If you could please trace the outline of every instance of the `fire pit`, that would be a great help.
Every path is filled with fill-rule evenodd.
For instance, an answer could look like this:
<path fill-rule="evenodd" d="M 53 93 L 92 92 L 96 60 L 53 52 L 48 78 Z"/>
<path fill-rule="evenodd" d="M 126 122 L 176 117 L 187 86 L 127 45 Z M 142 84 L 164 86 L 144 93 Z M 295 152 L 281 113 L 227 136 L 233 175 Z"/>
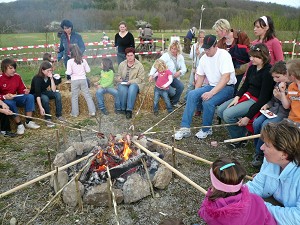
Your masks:
<path fill-rule="evenodd" d="M 63 200 L 67 205 L 76 206 L 82 199 L 84 203 L 97 206 L 107 206 L 110 202 L 110 191 L 108 191 L 108 181 L 109 173 L 113 186 L 113 190 L 117 203 L 130 203 L 138 201 L 143 198 L 151 195 L 152 184 L 155 188 L 164 189 L 169 183 L 172 176 L 171 171 L 165 168 L 151 157 L 140 151 L 141 150 L 132 144 L 130 135 L 109 135 L 109 138 L 104 137 L 104 139 L 90 142 L 80 142 L 74 143 L 63 153 L 58 153 L 53 163 L 54 166 L 59 167 L 64 165 L 88 154 L 95 156 L 93 161 L 86 160 L 72 167 L 67 170 L 58 172 L 57 177 L 53 177 L 51 183 L 56 191 L 63 187 L 80 169 L 84 167 L 77 183 L 74 181 L 64 188 L 62 194 Z M 138 137 L 133 137 L 132 140 L 139 142 L 142 146 L 147 146 L 147 142 L 146 138 L 138 139 Z M 162 158 L 162 154 L 156 152 L 155 154 Z"/>

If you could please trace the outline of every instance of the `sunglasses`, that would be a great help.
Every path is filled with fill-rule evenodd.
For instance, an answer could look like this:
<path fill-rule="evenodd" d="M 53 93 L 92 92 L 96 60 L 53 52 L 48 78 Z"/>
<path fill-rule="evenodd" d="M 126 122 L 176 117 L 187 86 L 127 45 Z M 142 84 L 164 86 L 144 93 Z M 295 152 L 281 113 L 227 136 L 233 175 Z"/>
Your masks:
<path fill-rule="evenodd" d="M 250 47 L 251 50 L 256 51 L 260 51 L 262 50 L 258 47 L 254 45 Z"/>

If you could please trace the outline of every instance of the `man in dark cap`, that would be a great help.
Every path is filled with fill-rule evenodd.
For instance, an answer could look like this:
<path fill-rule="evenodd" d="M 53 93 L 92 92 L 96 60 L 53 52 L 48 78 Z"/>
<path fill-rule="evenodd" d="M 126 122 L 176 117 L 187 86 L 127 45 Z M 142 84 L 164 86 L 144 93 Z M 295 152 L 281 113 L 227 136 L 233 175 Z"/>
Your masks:
<path fill-rule="evenodd" d="M 233 63 L 230 55 L 226 50 L 220 49 L 216 46 L 217 42 L 216 36 L 212 35 L 206 35 L 203 42 L 202 48 L 204 48 L 205 54 L 201 58 L 198 65 L 196 75 L 198 78 L 195 85 L 195 90 L 193 90 L 188 93 L 186 105 L 183 115 L 180 129 L 175 134 L 175 139 L 180 140 L 185 137 L 191 136 L 190 125 L 191 125 L 194 112 L 197 108 L 197 104 L 202 104 L 202 126 L 210 126 L 212 125 L 215 108 L 219 105 L 233 97 L 234 87 L 236 80 Z M 203 139 L 212 134 L 212 128 L 204 128 L 199 130 L 195 135 L 198 139 Z M 209 84 L 201 87 L 206 76 Z"/>
<path fill-rule="evenodd" d="M 79 48 L 81 53 L 83 54 L 85 50 L 85 46 L 83 41 L 81 35 L 74 31 L 73 29 L 73 25 L 71 21 L 64 19 L 61 23 L 61 27 L 63 30 L 64 31 L 60 38 L 60 45 L 58 50 L 58 54 L 59 53 L 63 52 L 64 63 L 65 67 L 67 66 L 67 62 L 70 58 L 70 46 L 73 44 L 77 44 Z M 70 76 L 67 76 L 67 79 L 70 80 Z"/>

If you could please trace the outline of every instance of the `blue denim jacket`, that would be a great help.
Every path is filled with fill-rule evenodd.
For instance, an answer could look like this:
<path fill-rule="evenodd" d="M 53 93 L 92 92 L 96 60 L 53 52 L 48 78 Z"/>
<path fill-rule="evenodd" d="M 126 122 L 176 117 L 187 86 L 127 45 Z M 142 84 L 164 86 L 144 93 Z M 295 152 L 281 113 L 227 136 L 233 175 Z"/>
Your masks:
<path fill-rule="evenodd" d="M 66 67 L 67 63 L 67 62 L 70 58 L 70 55 L 67 37 L 66 33 L 64 33 L 61 35 L 60 42 L 59 53 L 62 53 L 63 51 L 63 55 L 65 67 Z M 81 35 L 73 31 L 72 32 L 70 38 L 70 44 L 77 44 L 82 54 L 83 54 L 85 50 L 85 46 L 82 38 Z"/>
<path fill-rule="evenodd" d="M 275 219 L 279 225 L 289 225 L 300 224 L 300 168 L 295 163 L 291 162 L 286 166 L 284 170 L 280 173 L 280 166 L 276 164 L 268 163 L 265 158 L 260 171 L 254 178 L 253 180 L 246 183 L 248 187 L 250 192 L 254 193 L 264 198 L 272 196 L 278 201 L 284 205 L 285 207 L 275 206 L 267 202 L 265 203 L 268 209 Z"/>

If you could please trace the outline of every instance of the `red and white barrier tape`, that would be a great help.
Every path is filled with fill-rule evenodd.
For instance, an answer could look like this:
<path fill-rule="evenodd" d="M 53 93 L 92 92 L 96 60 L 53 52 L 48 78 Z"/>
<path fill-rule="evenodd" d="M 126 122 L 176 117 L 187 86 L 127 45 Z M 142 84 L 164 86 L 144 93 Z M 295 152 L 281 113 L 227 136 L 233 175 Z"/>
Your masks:
<path fill-rule="evenodd" d="M 96 55 L 88 56 L 84 56 L 83 58 L 89 59 L 102 58 L 106 58 L 115 57 L 118 55 L 116 54 L 103 54 L 101 55 Z M 42 58 L 24 58 L 20 59 L 15 59 L 16 62 L 22 62 L 37 61 L 41 61 L 44 59 Z M 139 52 L 134 54 L 137 55 L 148 55 L 157 54 L 161 54 L 164 52 L 162 51 L 154 51 L 152 52 Z"/>

